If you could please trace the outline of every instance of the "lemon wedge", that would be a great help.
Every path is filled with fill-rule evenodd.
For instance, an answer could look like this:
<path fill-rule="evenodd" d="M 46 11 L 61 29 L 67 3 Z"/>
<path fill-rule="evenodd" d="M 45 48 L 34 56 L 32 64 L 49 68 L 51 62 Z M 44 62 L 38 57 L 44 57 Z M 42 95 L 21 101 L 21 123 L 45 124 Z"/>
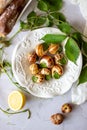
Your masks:
<path fill-rule="evenodd" d="M 12 109 L 13 111 L 17 111 L 21 109 L 24 105 L 26 100 L 25 96 L 22 92 L 18 91 L 14 91 L 10 93 L 8 97 L 8 104 L 11 110 Z"/>

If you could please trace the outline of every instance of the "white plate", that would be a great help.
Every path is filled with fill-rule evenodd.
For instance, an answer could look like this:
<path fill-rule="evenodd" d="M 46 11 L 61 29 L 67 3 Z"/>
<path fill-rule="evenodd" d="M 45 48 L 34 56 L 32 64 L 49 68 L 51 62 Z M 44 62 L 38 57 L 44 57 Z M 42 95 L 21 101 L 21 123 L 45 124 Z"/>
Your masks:
<path fill-rule="evenodd" d="M 76 66 L 73 62 L 69 61 L 68 62 L 66 66 L 65 71 L 63 75 L 60 79 L 57 80 L 53 79 L 48 82 L 49 81 L 47 81 L 42 84 L 37 84 L 32 82 L 31 78 L 31 74 L 29 72 L 29 64 L 27 58 L 27 54 L 33 50 L 37 44 L 41 43 L 42 41 L 40 40 L 44 35 L 49 33 L 50 34 L 61 34 L 63 33 L 59 30 L 55 28 L 51 28 L 47 27 L 46 28 L 36 29 L 38 30 L 31 31 L 23 41 L 19 44 L 18 44 L 14 50 L 12 60 L 12 69 L 15 77 L 18 83 L 24 87 L 26 87 L 29 92 L 33 95 L 38 97 L 49 98 L 53 97 L 54 96 L 61 95 L 65 93 L 70 89 L 72 85 L 78 78 L 80 74 L 82 66 L 82 56 L 80 52 L 80 54 L 77 61 L 77 65 Z M 67 39 L 61 44 L 65 45 Z"/>

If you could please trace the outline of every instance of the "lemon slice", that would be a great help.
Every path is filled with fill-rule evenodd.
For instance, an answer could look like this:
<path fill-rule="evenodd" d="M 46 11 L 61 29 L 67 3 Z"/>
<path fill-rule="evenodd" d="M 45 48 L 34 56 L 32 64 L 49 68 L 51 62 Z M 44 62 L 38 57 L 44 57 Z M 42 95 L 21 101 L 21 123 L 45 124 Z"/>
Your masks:
<path fill-rule="evenodd" d="M 10 93 L 8 97 L 8 104 L 10 108 L 14 111 L 18 111 L 19 110 L 24 106 L 26 98 L 25 100 L 25 96 L 22 92 L 18 91 L 14 91 Z"/>

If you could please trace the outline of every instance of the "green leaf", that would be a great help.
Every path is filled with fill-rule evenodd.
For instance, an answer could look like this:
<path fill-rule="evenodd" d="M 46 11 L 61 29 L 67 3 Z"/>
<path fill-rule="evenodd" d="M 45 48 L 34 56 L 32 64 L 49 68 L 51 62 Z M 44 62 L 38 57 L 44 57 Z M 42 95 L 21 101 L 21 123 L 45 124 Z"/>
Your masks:
<path fill-rule="evenodd" d="M 67 59 L 68 58 L 64 57 L 60 60 L 59 59 L 59 63 L 62 65 L 65 65 L 67 63 Z"/>
<path fill-rule="evenodd" d="M 46 34 L 45 36 L 41 38 L 41 39 L 47 43 L 54 43 L 58 44 L 56 43 L 61 44 L 59 43 L 63 42 L 63 39 L 64 41 L 67 36 L 66 35 L 58 34 Z"/>
<path fill-rule="evenodd" d="M 38 10 L 39 9 L 42 11 L 48 11 L 48 6 L 46 2 L 43 1 L 45 0 L 40 0 L 38 3 L 37 8 L 38 6 Z"/>
<path fill-rule="evenodd" d="M 10 45 L 10 41 L 5 37 L 0 37 L 0 45 L 3 44 L 2 47 L 4 45 L 5 46 L 9 46 Z"/>
<path fill-rule="evenodd" d="M 53 11 L 60 10 L 61 9 L 63 5 L 63 1 L 61 0 L 39 0 L 37 8 L 38 7 L 40 10 L 45 11 Z"/>
<path fill-rule="evenodd" d="M 27 17 L 27 21 L 29 22 L 36 18 L 37 16 L 35 12 L 33 11 L 30 13 L 29 14 Z"/>
<path fill-rule="evenodd" d="M 73 34 L 72 32 L 72 37 L 77 43 L 80 48 L 81 49 L 83 41 L 82 38 L 81 34 L 78 32 L 74 32 Z"/>
<path fill-rule="evenodd" d="M 80 51 L 80 50 L 75 40 L 71 38 L 70 37 L 67 41 L 66 45 L 65 46 L 65 52 L 68 59 L 76 64 L 76 62 L 78 58 Z"/>
<path fill-rule="evenodd" d="M 24 21 L 20 21 L 20 27 L 22 30 L 26 30 L 30 28 L 29 27 L 28 23 L 22 22 Z"/>
<path fill-rule="evenodd" d="M 79 79 L 79 84 L 81 84 L 87 82 L 87 66 L 86 66 L 82 69 Z"/>
<path fill-rule="evenodd" d="M 37 82 L 37 78 L 38 79 L 36 76 L 32 76 L 32 80 L 33 82 Z"/>
<path fill-rule="evenodd" d="M 87 57 L 87 42 L 83 42 L 82 48 L 82 52 L 85 57 Z"/>
<path fill-rule="evenodd" d="M 71 29 L 72 29 L 70 25 L 69 24 L 65 22 L 66 23 L 62 22 L 64 23 L 60 23 L 58 26 L 59 29 L 63 32 L 69 34 L 71 33 Z"/>
<path fill-rule="evenodd" d="M 4 60 L 3 63 L 3 67 L 10 67 L 11 69 L 11 65 L 8 61 Z"/>
<path fill-rule="evenodd" d="M 45 52 L 49 47 L 50 46 L 46 43 L 43 43 L 43 48 Z"/>
<path fill-rule="evenodd" d="M 52 11 L 60 10 L 61 9 L 63 5 L 63 1 L 61 0 L 45 0 L 48 2 L 49 6 L 49 10 Z"/>
<path fill-rule="evenodd" d="M 57 22 L 63 21 L 64 23 L 66 20 L 65 16 L 61 13 L 59 12 L 54 12 L 50 14 L 51 18 L 53 18 L 54 20 L 54 18 L 58 20 L 61 20 Z M 56 23 L 55 22 L 55 24 L 56 24 Z"/>
<path fill-rule="evenodd" d="M 84 67 L 87 63 L 87 56 L 86 58 L 83 54 L 82 59 L 83 57 L 83 65 Z"/>
<path fill-rule="evenodd" d="M 45 78 L 46 80 L 50 80 L 51 79 L 51 75 L 46 75 Z"/>
<path fill-rule="evenodd" d="M 47 68 L 47 67 L 46 63 L 42 62 L 44 63 L 40 63 L 40 68 Z"/>
<path fill-rule="evenodd" d="M 41 16 L 39 17 L 38 15 L 36 20 L 35 23 L 36 26 L 40 26 L 46 23 L 47 18 L 45 16 Z"/>
<path fill-rule="evenodd" d="M 53 78 L 58 79 L 60 78 L 60 76 L 56 71 L 53 76 Z"/>

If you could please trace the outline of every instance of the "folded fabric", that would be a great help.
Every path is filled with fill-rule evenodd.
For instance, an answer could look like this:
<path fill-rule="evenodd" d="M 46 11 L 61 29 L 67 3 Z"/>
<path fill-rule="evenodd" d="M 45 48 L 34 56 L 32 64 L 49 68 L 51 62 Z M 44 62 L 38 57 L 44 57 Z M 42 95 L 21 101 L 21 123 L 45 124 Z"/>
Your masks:
<path fill-rule="evenodd" d="M 74 84 L 73 85 L 71 94 L 72 100 L 72 101 L 74 104 L 78 104 L 79 105 L 83 103 L 87 100 L 87 82 L 79 85 L 76 84 L 78 83 Z"/>

